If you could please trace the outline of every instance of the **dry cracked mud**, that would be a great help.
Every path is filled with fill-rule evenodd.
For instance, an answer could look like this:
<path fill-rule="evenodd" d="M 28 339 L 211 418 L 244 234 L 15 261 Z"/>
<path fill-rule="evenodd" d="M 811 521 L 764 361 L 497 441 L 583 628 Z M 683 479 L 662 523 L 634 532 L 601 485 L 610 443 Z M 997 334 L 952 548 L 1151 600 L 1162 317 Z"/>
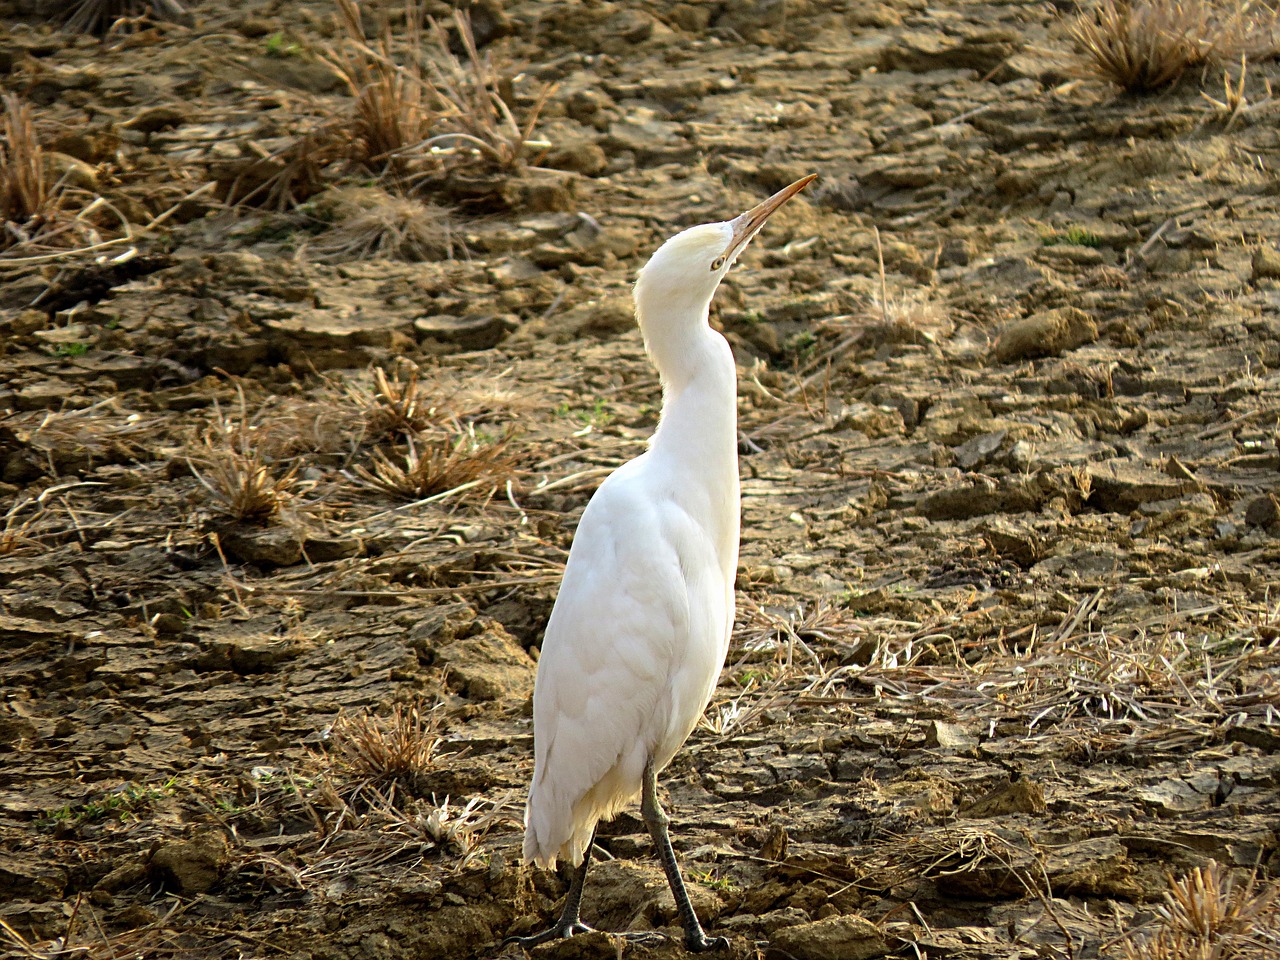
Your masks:
<path fill-rule="evenodd" d="M 1067 29 L 1075 5 L 967 0 L 478 3 L 471 13 L 485 51 L 511 65 L 509 97 L 522 119 L 552 82 L 527 158 L 500 177 L 458 175 L 422 187 L 450 218 L 404 261 L 372 247 L 356 255 L 317 208 L 360 209 L 377 183 L 328 168 L 302 208 L 225 204 L 233 179 L 299 134 L 348 111 L 349 97 L 320 56 L 334 40 L 333 7 L 318 0 L 194 6 L 186 23 L 140 23 L 100 38 L 56 30 L 29 0 L 0 1 L 0 87 L 26 98 L 55 167 L 136 227 L 133 241 L 0 266 L 0 925 L 9 955 L 458 959 L 522 955 L 498 944 L 549 919 L 565 883 L 518 865 L 521 803 L 531 764 L 529 701 L 538 644 L 577 517 L 604 473 L 643 449 L 661 398 L 629 311 L 628 284 L 653 247 L 684 225 L 729 217 L 807 172 L 821 181 L 777 215 L 720 289 L 713 316 L 739 360 L 744 526 L 734 647 L 708 716 L 662 779 L 678 850 L 706 925 L 739 957 L 1117 957 L 1167 922 L 1169 882 L 1211 864 L 1266 885 L 1278 870 L 1280 703 L 1280 133 L 1268 100 L 1275 62 L 1248 64 L 1248 111 L 1226 117 L 1215 71 L 1139 98 L 1077 73 Z M 604 931 L 675 927 L 672 905 L 636 814 L 605 827 L 583 915 Z M 377 403 L 377 369 L 396 390 L 417 383 L 420 447 L 495 449 L 491 470 L 406 500 L 385 489 L 408 450 Z M 233 452 L 267 477 L 275 498 L 256 519 L 233 521 L 213 491 Z M 420 757 L 396 778 L 370 776 L 354 751 L 398 718 L 419 734 Z M 542 958 L 683 956 L 678 940 L 642 946 L 593 934 L 533 951 Z M 1249 937 L 1261 956 L 1275 955 L 1279 920 L 1263 908 Z"/>

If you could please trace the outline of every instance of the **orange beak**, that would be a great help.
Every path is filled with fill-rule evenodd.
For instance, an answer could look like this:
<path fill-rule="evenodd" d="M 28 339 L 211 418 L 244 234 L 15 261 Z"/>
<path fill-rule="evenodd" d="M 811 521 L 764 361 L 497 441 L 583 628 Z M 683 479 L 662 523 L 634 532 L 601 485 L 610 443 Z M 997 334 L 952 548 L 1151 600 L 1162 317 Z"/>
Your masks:
<path fill-rule="evenodd" d="M 768 218 L 784 204 L 817 178 L 817 174 L 810 174 L 793 183 L 731 221 L 733 232 L 731 241 L 723 256 L 731 261 L 764 225 Z"/>

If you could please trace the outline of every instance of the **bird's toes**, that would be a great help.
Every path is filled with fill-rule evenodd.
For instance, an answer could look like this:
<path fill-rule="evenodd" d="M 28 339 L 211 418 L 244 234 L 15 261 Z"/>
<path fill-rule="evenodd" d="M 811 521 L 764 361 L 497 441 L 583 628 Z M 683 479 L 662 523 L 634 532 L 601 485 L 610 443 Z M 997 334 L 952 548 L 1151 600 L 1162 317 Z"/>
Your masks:
<path fill-rule="evenodd" d="M 509 936 L 502 941 L 501 946 L 517 945 L 526 950 L 554 940 L 567 938 L 583 933 L 594 932 L 593 928 L 579 921 L 560 922 L 545 930 L 529 936 Z"/>
<path fill-rule="evenodd" d="M 698 953 L 726 949 L 730 946 L 728 938 L 721 936 L 709 938 L 701 934 L 696 937 L 686 937 L 685 944 L 687 949 L 691 952 Z"/>

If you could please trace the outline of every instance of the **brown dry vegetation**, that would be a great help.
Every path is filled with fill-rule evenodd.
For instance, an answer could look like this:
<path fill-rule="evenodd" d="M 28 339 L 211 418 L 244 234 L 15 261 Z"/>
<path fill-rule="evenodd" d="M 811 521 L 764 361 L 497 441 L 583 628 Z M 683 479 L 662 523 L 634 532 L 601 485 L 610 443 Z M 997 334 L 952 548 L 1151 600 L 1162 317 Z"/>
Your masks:
<path fill-rule="evenodd" d="M 1135 94 L 1169 87 L 1189 71 L 1197 71 L 1209 64 L 1233 64 L 1248 59 L 1273 59 L 1280 50 L 1280 20 L 1274 7 L 1235 0 L 1101 0 L 1080 16 L 1071 31 L 1084 56 L 1086 66 L 1099 77 Z"/>
<path fill-rule="evenodd" d="M 698 909 L 735 958 L 868 957 L 1260 960 L 1280 954 L 1280 492 L 1280 141 L 1274 125 L 1275 19 L 1269 6 L 1107 1 L 1075 11 L 967 0 L 756 4 L 478 0 L 461 15 L 446 3 L 0 3 L 0 215 L 0 952 L 17 957 L 265 957 L 448 960 L 521 954 L 500 940 L 542 926 L 566 889 L 561 878 L 519 867 L 521 803 L 531 767 L 529 700 L 538 647 L 577 518 L 601 477 L 645 448 L 661 396 L 632 319 L 627 284 L 651 249 L 683 225 L 730 216 L 809 171 L 822 180 L 777 215 L 724 284 L 713 314 L 739 359 L 744 531 L 733 647 L 712 707 L 662 781 Z M 606 931 L 672 927 L 674 912 L 637 816 L 604 827 L 583 916 Z M 597 935 L 537 955 L 679 957 L 679 942 L 640 945 Z"/>

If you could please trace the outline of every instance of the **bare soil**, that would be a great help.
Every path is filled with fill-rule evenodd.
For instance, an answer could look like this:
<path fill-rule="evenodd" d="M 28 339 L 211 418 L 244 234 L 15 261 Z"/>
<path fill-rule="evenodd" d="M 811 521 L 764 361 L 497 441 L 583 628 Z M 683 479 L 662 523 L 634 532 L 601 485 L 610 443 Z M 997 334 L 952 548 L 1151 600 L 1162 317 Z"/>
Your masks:
<path fill-rule="evenodd" d="M 477 8 L 488 50 L 525 70 L 510 88 L 519 117 L 555 82 L 527 162 L 495 180 L 429 184 L 428 198 L 453 209 L 452 259 L 334 261 L 307 211 L 223 206 L 229 177 L 350 102 L 316 54 L 332 39 L 330 4 L 318 2 L 196 6 L 192 20 L 98 38 L 59 32 L 14 0 L 0 4 L 0 84 L 32 102 L 45 145 L 140 232 L 135 242 L 0 267 L 0 930 L 11 956 L 415 958 L 518 956 L 501 938 L 534 930 L 554 915 L 563 880 L 519 866 L 520 809 L 532 759 L 529 702 L 537 647 L 577 517 L 603 474 L 640 451 L 659 410 L 659 387 L 631 320 L 627 286 L 651 249 L 682 226 L 729 217 L 810 171 L 822 180 L 777 215 L 723 285 L 713 314 L 739 359 L 744 528 L 736 638 L 717 698 L 662 780 L 679 850 L 707 928 L 731 938 L 730 957 L 1087 957 L 1123 955 L 1126 937 L 1159 930 L 1169 880 L 1210 863 L 1270 879 L 1279 867 L 1280 457 L 1280 135 L 1268 97 L 1276 63 L 1248 64 L 1245 111 L 1227 118 L 1217 68 L 1158 95 L 1131 98 L 1074 73 L 1064 4 L 898 0 L 674 3 L 529 0 Z M 376 452 L 405 453 L 370 421 L 371 364 L 429 393 L 426 436 L 509 437 L 510 476 L 407 502 L 370 483 Z M 674 912 L 638 817 L 626 814 L 605 829 L 583 916 L 605 930 L 672 928 Z M 393 705 L 419 704 L 439 740 L 431 760 L 395 778 L 373 776 L 339 747 L 337 718 L 387 718 Z M 218 445 L 241 444 L 280 485 L 280 512 L 237 523 L 208 488 Z M 592 935 L 535 951 L 545 957 L 678 957 L 678 941 L 645 946 Z M 1250 935 L 1264 952 L 1277 941 L 1275 911 L 1261 911 Z"/>

